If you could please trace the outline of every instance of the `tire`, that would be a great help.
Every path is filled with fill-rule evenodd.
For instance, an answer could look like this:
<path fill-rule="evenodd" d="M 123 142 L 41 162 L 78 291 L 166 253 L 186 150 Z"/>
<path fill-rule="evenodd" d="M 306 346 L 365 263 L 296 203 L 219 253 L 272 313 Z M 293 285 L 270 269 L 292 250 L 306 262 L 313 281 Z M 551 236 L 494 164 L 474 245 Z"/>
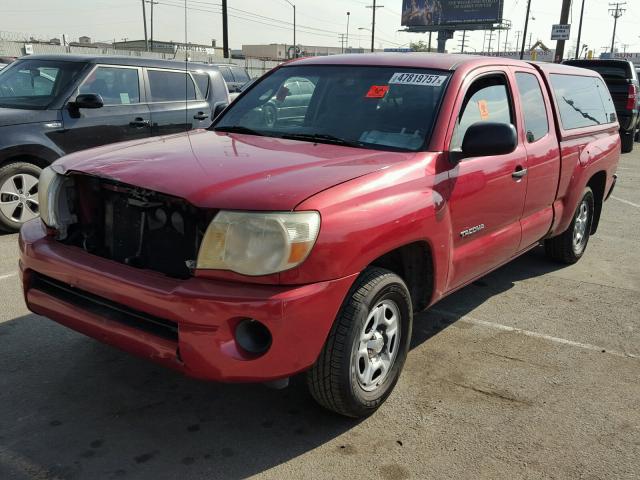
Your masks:
<path fill-rule="evenodd" d="M 559 236 L 545 240 L 544 244 L 547 257 L 557 262 L 568 264 L 574 264 L 582 257 L 586 248 L 590 235 L 593 220 L 594 208 L 594 196 L 591 188 L 586 187 L 576 210 L 569 228 Z"/>
<path fill-rule="evenodd" d="M 272 105 L 265 105 L 263 108 L 263 113 L 265 125 L 271 128 L 276 126 L 278 120 L 277 117 L 277 109 Z"/>
<path fill-rule="evenodd" d="M 364 417 L 373 413 L 389 396 L 398 380 L 409 349 L 412 327 L 412 305 L 409 292 L 403 280 L 392 272 L 379 268 L 368 268 L 357 279 L 346 298 L 333 325 L 327 340 L 315 364 L 307 373 L 307 383 L 311 394 L 320 405 L 339 414 L 350 417 Z"/>
<path fill-rule="evenodd" d="M 12 162 L 0 168 L 0 229 L 10 232 L 17 232 L 23 223 L 38 216 L 38 180 L 41 170 L 38 166 L 25 162 Z"/>
<path fill-rule="evenodd" d="M 634 134 L 632 133 L 625 133 L 621 135 L 621 152 L 624 153 L 629 153 L 633 151 L 634 145 Z"/>

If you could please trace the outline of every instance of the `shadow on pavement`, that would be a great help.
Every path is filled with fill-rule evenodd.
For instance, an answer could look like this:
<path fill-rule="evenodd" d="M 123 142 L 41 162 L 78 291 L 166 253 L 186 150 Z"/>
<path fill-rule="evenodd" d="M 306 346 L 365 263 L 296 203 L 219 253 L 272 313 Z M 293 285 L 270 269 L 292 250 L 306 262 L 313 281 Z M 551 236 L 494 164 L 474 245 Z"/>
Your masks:
<path fill-rule="evenodd" d="M 223 385 L 198 382 L 120 352 L 35 315 L 28 315 L 0 325 L 0 356 L 3 364 L 0 385 L 0 478 L 180 478 L 242 478 L 262 472 L 322 445 L 356 426 L 359 422 L 331 414 L 318 407 L 307 393 L 303 377 L 294 378 L 289 389 L 277 391 L 258 385 Z M 467 287 L 441 302 L 436 308 L 464 315 L 492 296 L 510 289 L 516 281 L 544 274 L 558 268 L 536 250 Z M 436 334 L 454 322 L 433 312 L 418 316 L 414 329 L 413 348 Z"/>

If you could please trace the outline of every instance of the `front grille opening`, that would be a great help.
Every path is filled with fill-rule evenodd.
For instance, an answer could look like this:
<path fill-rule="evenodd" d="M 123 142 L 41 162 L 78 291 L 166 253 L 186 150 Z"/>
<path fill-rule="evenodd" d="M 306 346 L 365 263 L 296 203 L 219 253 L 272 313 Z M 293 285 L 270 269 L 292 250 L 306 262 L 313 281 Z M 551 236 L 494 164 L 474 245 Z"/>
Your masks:
<path fill-rule="evenodd" d="M 78 220 L 75 224 L 70 225 L 64 243 L 80 247 L 90 253 L 138 268 L 156 271 L 175 278 L 188 278 L 191 274 L 202 238 L 215 212 L 199 209 L 182 199 L 109 180 L 83 175 L 73 175 L 75 187 L 72 207 Z"/>
<path fill-rule="evenodd" d="M 147 314 L 68 285 L 38 273 L 34 273 L 31 282 L 30 288 L 41 291 L 55 298 L 78 307 L 83 310 L 97 315 L 108 320 L 120 323 L 168 340 L 178 342 L 178 323 L 169 320 Z"/>

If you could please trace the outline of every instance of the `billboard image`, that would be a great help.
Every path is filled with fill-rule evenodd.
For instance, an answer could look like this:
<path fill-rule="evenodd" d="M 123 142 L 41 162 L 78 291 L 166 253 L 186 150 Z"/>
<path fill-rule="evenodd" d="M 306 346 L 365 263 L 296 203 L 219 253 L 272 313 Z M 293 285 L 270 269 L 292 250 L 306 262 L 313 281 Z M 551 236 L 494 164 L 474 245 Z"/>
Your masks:
<path fill-rule="evenodd" d="M 503 6 L 503 0 L 403 0 L 402 15 L 402 25 L 412 27 L 435 26 L 441 25 L 445 26 L 463 24 L 489 24 L 498 23 L 502 20 Z"/>

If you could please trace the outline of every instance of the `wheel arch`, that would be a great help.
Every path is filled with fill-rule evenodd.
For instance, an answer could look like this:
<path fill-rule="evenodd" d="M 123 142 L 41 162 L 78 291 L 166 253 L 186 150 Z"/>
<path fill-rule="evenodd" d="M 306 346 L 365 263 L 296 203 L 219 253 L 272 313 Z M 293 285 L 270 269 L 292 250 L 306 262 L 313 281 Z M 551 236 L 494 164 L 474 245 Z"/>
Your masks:
<path fill-rule="evenodd" d="M 590 233 L 592 235 L 596 233 L 598 227 L 604 201 L 607 175 L 605 171 L 601 170 L 593 174 L 587 183 L 587 186 L 591 188 L 594 196 L 594 207 L 593 218 Z"/>

